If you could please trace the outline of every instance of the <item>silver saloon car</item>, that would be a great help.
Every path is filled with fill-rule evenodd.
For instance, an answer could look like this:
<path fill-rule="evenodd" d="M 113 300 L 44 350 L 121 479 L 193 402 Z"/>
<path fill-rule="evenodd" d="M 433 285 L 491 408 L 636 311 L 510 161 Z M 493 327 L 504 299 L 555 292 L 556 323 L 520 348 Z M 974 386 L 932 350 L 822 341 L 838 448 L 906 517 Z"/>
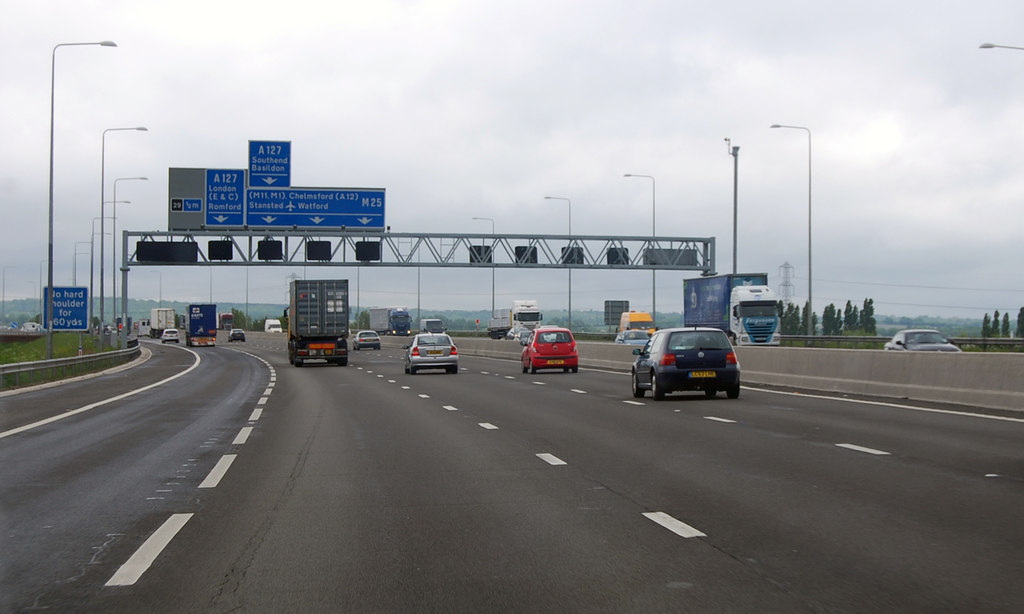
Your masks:
<path fill-rule="evenodd" d="M 459 367 L 458 351 L 451 337 L 446 334 L 421 333 L 414 336 L 409 345 L 405 346 L 404 368 L 406 373 L 411 375 L 422 369 L 443 369 L 449 373 L 458 373 Z"/>

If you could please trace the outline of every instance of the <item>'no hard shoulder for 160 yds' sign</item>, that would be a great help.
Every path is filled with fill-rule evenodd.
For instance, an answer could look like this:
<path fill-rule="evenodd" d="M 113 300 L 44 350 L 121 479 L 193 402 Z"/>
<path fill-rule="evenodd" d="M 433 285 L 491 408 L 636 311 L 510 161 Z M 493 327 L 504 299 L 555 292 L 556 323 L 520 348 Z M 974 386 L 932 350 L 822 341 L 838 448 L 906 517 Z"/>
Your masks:
<path fill-rule="evenodd" d="M 385 190 L 381 188 L 321 188 L 291 187 L 291 143 L 287 141 L 249 141 L 248 169 L 215 169 L 169 168 L 169 208 L 168 227 L 169 231 L 186 230 L 249 228 L 300 228 L 304 230 L 322 228 L 383 229 L 385 225 Z"/>

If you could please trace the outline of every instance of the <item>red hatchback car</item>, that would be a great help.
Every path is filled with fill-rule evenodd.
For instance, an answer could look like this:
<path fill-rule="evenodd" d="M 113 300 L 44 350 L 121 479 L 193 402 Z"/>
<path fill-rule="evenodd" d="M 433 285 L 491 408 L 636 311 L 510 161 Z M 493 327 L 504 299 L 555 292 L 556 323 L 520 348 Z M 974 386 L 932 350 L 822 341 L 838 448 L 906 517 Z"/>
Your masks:
<path fill-rule="evenodd" d="M 532 332 L 528 339 L 523 342 L 524 347 L 521 357 L 523 373 L 536 373 L 538 369 L 561 369 L 565 372 L 571 371 L 574 373 L 578 372 L 579 364 L 576 343 L 571 331 L 565 328 L 550 326 L 542 326 Z"/>

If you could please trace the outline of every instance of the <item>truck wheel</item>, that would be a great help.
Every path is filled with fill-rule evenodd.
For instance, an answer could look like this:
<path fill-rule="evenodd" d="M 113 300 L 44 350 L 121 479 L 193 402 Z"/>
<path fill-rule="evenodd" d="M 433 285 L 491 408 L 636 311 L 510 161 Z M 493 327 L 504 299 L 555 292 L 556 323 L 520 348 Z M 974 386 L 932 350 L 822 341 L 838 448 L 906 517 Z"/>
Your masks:
<path fill-rule="evenodd" d="M 293 362 L 294 366 L 298 368 L 303 366 L 303 361 L 300 359 L 296 358 Z"/>

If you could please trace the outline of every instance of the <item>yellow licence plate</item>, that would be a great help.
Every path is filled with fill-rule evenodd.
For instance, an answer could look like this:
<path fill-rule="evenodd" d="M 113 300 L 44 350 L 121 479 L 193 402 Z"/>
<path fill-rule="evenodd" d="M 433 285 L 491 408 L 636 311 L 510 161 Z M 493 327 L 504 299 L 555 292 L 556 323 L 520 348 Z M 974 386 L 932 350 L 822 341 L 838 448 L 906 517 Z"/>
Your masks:
<path fill-rule="evenodd" d="M 443 355 L 443 350 L 428 350 L 427 354 L 432 356 L 437 355 Z"/>
<path fill-rule="evenodd" d="M 547 364 L 554 365 L 559 365 L 564 364 L 565 361 L 561 359 L 556 359 L 554 360 L 549 360 L 548 359 Z"/>
<path fill-rule="evenodd" d="M 715 371 L 692 371 L 689 375 L 690 378 L 713 378 L 717 375 Z"/>

